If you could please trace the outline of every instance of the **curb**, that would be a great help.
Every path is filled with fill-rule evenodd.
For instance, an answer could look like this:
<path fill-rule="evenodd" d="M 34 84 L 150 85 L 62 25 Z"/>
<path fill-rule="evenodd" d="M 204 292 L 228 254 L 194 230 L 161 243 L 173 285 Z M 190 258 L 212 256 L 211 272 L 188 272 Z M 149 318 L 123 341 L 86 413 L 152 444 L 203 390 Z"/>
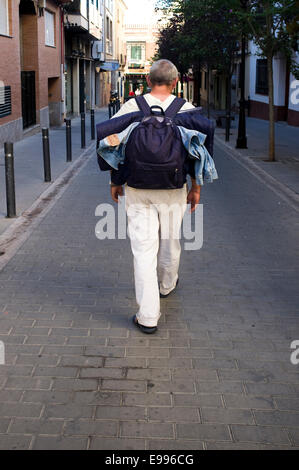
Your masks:
<path fill-rule="evenodd" d="M 243 155 L 235 149 L 231 148 L 227 143 L 222 141 L 216 134 L 214 138 L 217 145 L 222 148 L 224 147 L 227 154 L 236 161 L 270 189 L 278 196 L 282 198 L 286 202 L 295 210 L 299 213 L 299 194 L 290 189 L 283 184 L 260 167 L 248 157 Z"/>
<path fill-rule="evenodd" d="M 87 163 L 90 157 L 88 154 L 95 146 L 94 140 L 88 147 L 41 195 L 36 200 L 36 201 L 13 222 L 0 236 L 0 252 L 4 253 L 0 257 L 0 272 L 29 237 L 34 230 L 50 210 L 61 197 L 69 185 L 75 178 Z"/>

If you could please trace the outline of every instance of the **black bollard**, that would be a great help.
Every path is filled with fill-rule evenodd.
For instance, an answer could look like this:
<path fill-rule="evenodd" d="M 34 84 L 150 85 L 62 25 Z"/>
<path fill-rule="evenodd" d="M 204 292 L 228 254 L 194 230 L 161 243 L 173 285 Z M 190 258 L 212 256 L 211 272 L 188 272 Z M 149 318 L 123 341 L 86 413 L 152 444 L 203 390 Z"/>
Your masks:
<path fill-rule="evenodd" d="M 66 160 L 67 162 L 71 162 L 72 160 L 72 148 L 71 129 L 71 119 L 65 119 L 66 125 Z"/>
<path fill-rule="evenodd" d="M 108 105 L 109 117 L 110 120 L 112 116 L 112 106 L 113 106 L 110 102 Z"/>
<path fill-rule="evenodd" d="M 42 128 L 42 132 L 43 150 L 44 171 L 44 181 L 47 182 L 51 182 L 51 175 L 50 158 L 49 137 L 49 132 L 48 128 Z"/>
<path fill-rule="evenodd" d="M 91 140 L 95 140 L 95 120 L 94 109 L 91 109 L 90 111 L 91 127 Z"/>
<path fill-rule="evenodd" d="M 5 156 L 5 168 L 6 190 L 7 212 L 7 218 L 12 218 L 16 216 L 15 192 L 14 166 L 13 143 L 8 142 L 4 144 Z"/>
<path fill-rule="evenodd" d="M 83 111 L 81 114 L 81 148 L 85 148 L 86 144 L 85 143 L 85 114 Z"/>

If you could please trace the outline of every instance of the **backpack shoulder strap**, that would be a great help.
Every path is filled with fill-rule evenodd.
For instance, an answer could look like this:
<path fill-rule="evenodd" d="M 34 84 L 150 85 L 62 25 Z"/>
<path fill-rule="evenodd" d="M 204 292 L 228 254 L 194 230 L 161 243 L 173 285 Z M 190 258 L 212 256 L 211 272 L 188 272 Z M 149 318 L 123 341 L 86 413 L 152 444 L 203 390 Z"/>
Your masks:
<path fill-rule="evenodd" d="M 141 111 L 145 116 L 149 116 L 151 114 L 151 110 L 148 104 L 143 95 L 140 95 L 135 98 L 135 99 L 138 106 Z"/>
<path fill-rule="evenodd" d="M 186 100 L 185 99 L 176 97 L 172 102 L 165 112 L 165 115 L 170 118 L 174 118 L 179 111 L 186 102 Z"/>

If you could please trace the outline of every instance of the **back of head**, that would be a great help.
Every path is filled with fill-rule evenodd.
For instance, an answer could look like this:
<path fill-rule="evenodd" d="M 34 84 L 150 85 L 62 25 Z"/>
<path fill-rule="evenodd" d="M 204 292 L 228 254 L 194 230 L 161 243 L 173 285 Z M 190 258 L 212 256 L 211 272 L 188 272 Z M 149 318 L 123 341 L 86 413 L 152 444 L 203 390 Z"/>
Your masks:
<path fill-rule="evenodd" d="M 149 79 L 153 87 L 156 86 L 163 86 L 161 85 L 171 86 L 178 77 L 178 71 L 175 65 L 170 61 L 166 59 L 162 59 L 155 62 L 152 66 L 149 73 Z"/>

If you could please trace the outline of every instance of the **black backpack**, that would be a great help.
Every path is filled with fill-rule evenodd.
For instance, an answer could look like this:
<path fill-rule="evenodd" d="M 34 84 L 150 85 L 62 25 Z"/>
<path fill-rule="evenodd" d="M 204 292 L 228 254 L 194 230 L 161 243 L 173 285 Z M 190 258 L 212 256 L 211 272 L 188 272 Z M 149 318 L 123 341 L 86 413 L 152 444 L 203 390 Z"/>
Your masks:
<path fill-rule="evenodd" d="M 175 98 L 171 104 L 165 112 L 160 106 L 154 106 L 150 107 L 142 95 L 136 98 L 137 105 L 144 115 L 140 123 L 132 132 L 127 143 L 126 148 L 127 184 L 132 187 L 143 189 L 175 189 L 183 187 L 186 180 L 185 164 L 187 153 L 181 139 L 180 132 L 173 119 L 186 101 L 181 98 Z M 154 111 L 159 110 L 159 115 Z"/>

